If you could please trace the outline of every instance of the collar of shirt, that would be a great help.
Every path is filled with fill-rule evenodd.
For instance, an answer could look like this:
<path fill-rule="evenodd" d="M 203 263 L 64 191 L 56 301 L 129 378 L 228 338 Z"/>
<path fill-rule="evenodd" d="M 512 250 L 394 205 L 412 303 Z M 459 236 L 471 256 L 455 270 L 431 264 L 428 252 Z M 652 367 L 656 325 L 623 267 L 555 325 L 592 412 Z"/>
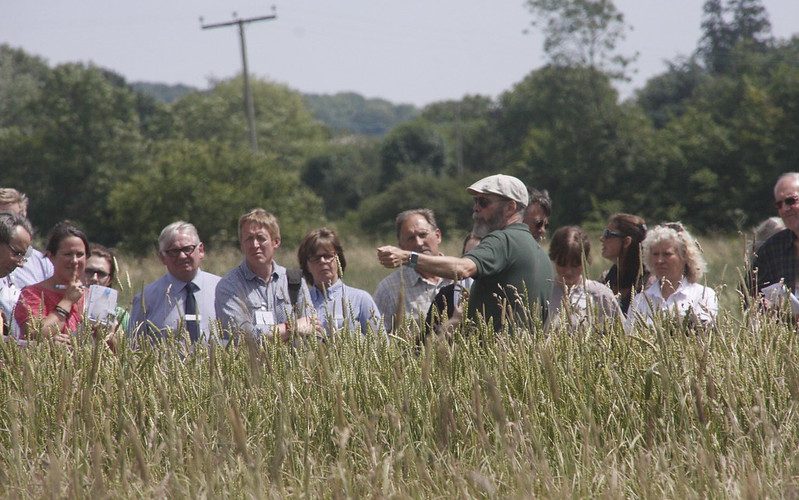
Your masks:
<path fill-rule="evenodd" d="M 311 286 L 309 291 L 313 300 L 316 301 L 316 300 L 329 299 L 334 297 L 338 295 L 342 292 L 343 288 L 343 282 L 339 279 L 334 283 L 323 291 L 315 286 Z"/>
<path fill-rule="evenodd" d="M 413 286 L 417 284 L 421 281 L 427 284 L 436 286 L 440 284 L 445 281 L 438 277 L 438 281 L 432 281 L 425 278 L 414 269 L 406 265 L 402 265 L 399 271 L 403 273 L 403 279 L 408 285 Z"/>
<path fill-rule="evenodd" d="M 178 279 L 173 275 L 167 271 L 166 275 L 167 287 L 167 293 L 173 295 L 182 293 L 184 289 L 188 283 Z M 198 277 L 202 271 L 198 268 L 197 272 L 192 280 L 196 285 L 198 290 L 202 288 L 200 283 Z"/>
<path fill-rule="evenodd" d="M 272 273 L 269 282 L 265 280 L 252 271 L 247 264 L 246 260 L 243 259 L 239 267 L 240 271 L 246 280 L 250 281 L 254 280 L 258 280 L 265 283 L 276 282 L 282 274 L 286 273 L 285 267 L 279 265 L 273 259 L 272 264 Z"/>
<path fill-rule="evenodd" d="M 685 276 L 680 279 L 679 285 L 672 295 L 670 295 L 668 299 L 664 299 L 661 292 L 660 281 L 655 281 L 644 293 L 654 299 L 661 301 L 667 301 L 670 299 L 676 299 L 688 296 L 687 295 L 687 290 L 691 285 L 687 280 Z"/>

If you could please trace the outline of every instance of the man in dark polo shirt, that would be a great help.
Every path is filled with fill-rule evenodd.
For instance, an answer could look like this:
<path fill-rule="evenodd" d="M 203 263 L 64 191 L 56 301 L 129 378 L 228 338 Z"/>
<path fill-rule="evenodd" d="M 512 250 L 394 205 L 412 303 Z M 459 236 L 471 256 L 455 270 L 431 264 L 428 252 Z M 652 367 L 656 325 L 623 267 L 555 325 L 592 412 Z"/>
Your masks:
<path fill-rule="evenodd" d="M 543 314 L 551 294 L 553 279 L 552 266 L 546 254 L 535 241 L 523 220 L 528 199 L 527 189 L 519 179 L 508 175 L 498 174 L 483 178 L 466 189 L 474 197 L 473 212 L 474 226 L 472 232 L 482 239 L 480 244 L 462 257 L 436 256 L 421 254 L 390 246 L 378 247 L 378 259 L 384 267 L 393 268 L 405 264 L 426 273 L 456 280 L 469 277 L 475 278 L 470 293 L 468 318 L 472 320 L 486 319 L 498 331 L 506 324 L 511 325 L 506 319 L 524 320 L 528 314 Z"/>

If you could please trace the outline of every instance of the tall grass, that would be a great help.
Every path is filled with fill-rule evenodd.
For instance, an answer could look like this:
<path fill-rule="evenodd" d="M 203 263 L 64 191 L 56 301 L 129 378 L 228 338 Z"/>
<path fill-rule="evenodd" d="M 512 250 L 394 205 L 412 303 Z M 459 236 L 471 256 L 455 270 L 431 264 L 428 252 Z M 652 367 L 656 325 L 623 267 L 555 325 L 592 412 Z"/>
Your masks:
<path fill-rule="evenodd" d="M 437 339 L 421 351 L 413 347 L 414 332 L 404 331 L 388 343 L 377 337 L 357 337 L 344 333 L 323 343 L 311 342 L 288 345 L 242 341 L 238 346 L 201 348 L 191 352 L 175 342 L 133 350 L 122 344 L 115 354 L 81 335 L 71 350 L 44 341 L 23 350 L 12 344 L 0 344 L 0 495 L 15 497 L 218 496 L 279 497 L 408 496 L 419 497 L 484 496 L 607 497 L 796 496 L 799 469 L 797 415 L 799 399 L 799 357 L 794 326 L 737 310 L 722 312 L 717 327 L 705 332 L 686 331 L 679 323 L 663 322 L 629 336 L 618 330 L 601 335 L 593 331 L 522 332 L 514 336 L 475 334 L 457 336 L 453 345 Z"/>

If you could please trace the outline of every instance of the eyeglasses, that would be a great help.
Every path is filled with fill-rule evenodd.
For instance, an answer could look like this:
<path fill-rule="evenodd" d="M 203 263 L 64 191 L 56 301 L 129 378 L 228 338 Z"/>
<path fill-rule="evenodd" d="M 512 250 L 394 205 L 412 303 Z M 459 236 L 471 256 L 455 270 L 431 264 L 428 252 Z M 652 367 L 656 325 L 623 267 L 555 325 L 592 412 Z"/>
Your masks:
<path fill-rule="evenodd" d="M 785 208 L 791 207 L 799 203 L 799 197 L 793 195 L 785 198 L 783 200 L 777 201 L 774 204 L 777 210 L 781 210 L 784 204 Z"/>
<path fill-rule="evenodd" d="M 313 263 L 318 263 L 323 261 L 330 262 L 334 262 L 337 258 L 337 254 L 333 253 L 328 254 L 322 254 L 316 255 L 309 257 L 309 261 Z"/>
<path fill-rule="evenodd" d="M 84 273 L 87 278 L 92 278 L 96 274 L 99 279 L 103 279 L 107 278 L 110 274 L 109 273 L 104 271 L 105 270 L 90 268 L 86 268 Z"/>
<path fill-rule="evenodd" d="M 625 235 L 619 232 L 606 228 L 605 228 L 602 234 L 602 238 L 606 239 L 613 238 L 623 238 L 626 236 Z"/>
<path fill-rule="evenodd" d="M 485 208 L 489 206 L 498 200 L 496 200 L 481 196 L 476 196 L 474 197 L 473 198 L 475 203 L 481 208 Z"/>
<path fill-rule="evenodd" d="M 25 263 L 28 259 L 30 250 L 30 247 L 24 251 L 21 251 L 15 248 L 9 243 L 5 243 L 11 251 L 11 254 L 14 259 L 21 263 Z"/>
<path fill-rule="evenodd" d="M 163 251 L 163 253 L 167 255 L 172 258 L 176 258 L 183 254 L 190 256 L 194 252 L 198 245 L 190 245 L 178 248 L 174 248 Z"/>

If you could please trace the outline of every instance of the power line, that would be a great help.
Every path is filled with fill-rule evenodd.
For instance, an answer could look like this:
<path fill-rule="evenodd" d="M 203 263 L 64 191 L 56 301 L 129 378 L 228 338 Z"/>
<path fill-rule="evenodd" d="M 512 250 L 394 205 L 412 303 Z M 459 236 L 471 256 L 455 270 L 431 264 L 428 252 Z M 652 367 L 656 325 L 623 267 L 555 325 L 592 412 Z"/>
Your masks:
<path fill-rule="evenodd" d="M 238 26 L 243 70 L 245 111 L 247 118 L 249 130 L 251 148 L 253 152 L 258 152 L 257 136 L 255 127 L 254 106 L 249 81 L 248 66 L 244 26 L 253 22 L 272 20 L 276 19 L 275 6 L 271 6 L 274 14 L 243 19 L 239 18 L 235 12 L 233 14 L 234 19 L 232 21 L 207 24 L 203 24 L 203 18 L 200 17 L 201 28 L 204 30 L 232 26 Z"/>

